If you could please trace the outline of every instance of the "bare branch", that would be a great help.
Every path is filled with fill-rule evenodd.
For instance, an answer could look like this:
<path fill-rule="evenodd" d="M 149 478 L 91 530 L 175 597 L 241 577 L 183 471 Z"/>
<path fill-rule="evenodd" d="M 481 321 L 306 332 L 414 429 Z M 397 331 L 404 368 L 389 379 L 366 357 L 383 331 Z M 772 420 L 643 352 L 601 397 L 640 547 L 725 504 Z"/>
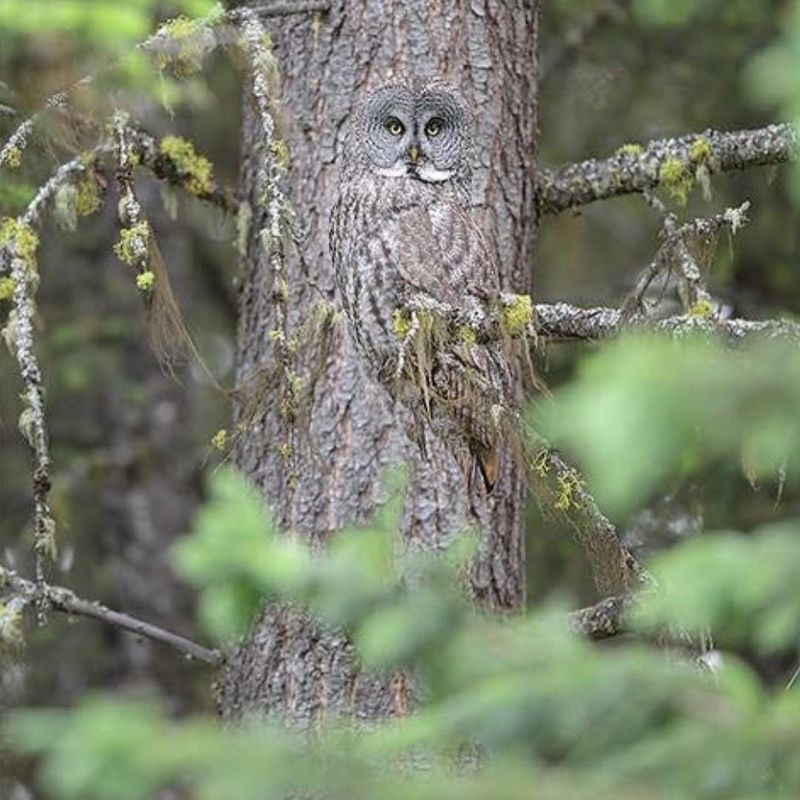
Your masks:
<path fill-rule="evenodd" d="M 800 136 L 796 127 L 789 124 L 779 124 L 753 130 L 730 132 L 707 131 L 703 133 L 652 141 L 640 153 L 624 150 L 605 160 L 592 159 L 540 173 L 538 185 L 539 209 L 544 213 L 556 213 L 596 201 L 655 188 L 661 181 L 660 170 L 665 161 L 675 159 L 685 164 L 693 176 L 701 164 L 711 174 L 767 165 L 781 164 L 797 159 L 800 148 Z M 704 143 L 701 157 L 698 142 Z"/>
<path fill-rule="evenodd" d="M 188 657 L 214 665 L 221 663 L 223 657 L 220 651 L 207 648 L 191 640 L 120 612 L 112 610 L 100 603 L 83 599 L 67 588 L 47 584 L 39 585 L 21 577 L 12 571 L 0 566 L 0 588 L 7 588 L 30 601 L 42 600 L 47 607 L 67 614 L 88 617 L 170 646 Z"/>

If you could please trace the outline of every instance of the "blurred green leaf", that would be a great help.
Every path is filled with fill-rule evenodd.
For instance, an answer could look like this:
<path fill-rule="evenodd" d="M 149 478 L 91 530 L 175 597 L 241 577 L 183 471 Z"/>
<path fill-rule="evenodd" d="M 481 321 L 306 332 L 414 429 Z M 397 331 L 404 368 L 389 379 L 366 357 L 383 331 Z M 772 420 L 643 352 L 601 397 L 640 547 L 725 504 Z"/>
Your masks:
<path fill-rule="evenodd" d="M 576 381 L 556 394 L 553 403 L 538 406 L 533 426 L 578 456 L 600 501 L 616 516 L 625 516 L 637 507 L 669 477 L 685 475 L 721 460 L 736 465 L 745 460 L 748 475 L 768 479 L 776 477 L 790 454 L 796 452 L 800 433 L 795 411 L 800 401 L 800 354 L 788 345 L 773 341 L 734 349 L 700 339 L 673 340 L 659 336 L 627 337 L 609 344 L 582 362 Z"/>

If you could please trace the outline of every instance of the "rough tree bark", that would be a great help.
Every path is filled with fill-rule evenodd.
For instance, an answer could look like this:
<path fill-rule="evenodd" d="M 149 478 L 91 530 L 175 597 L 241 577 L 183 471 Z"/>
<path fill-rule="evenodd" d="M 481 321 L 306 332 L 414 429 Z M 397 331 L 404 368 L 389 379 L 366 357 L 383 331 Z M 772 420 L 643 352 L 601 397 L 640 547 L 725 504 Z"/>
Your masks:
<path fill-rule="evenodd" d="M 281 69 L 286 137 L 291 154 L 290 180 L 292 199 L 307 233 L 303 261 L 290 255 L 288 266 L 288 333 L 296 332 L 321 298 L 335 301 L 327 244 L 328 219 L 344 125 L 360 93 L 388 79 L 422 75 L 443 76 L 460 88 L 475 110 L 477 142 L 473 201 L 488 238 L 495 246 L 505 289 L 528 293 L 536 228 L 533 175 L 536 144 L 536 65 L 537 0 L 335 0 L 325 16 L 295 15 L 269 25 Z M 469 517 L 463 477 L 449 451 L 433 442 L 426 462 L 406 435 L 407 416 L 361 368 L 341 321 L 319 385 L 307 437 L 298 435 L 283 419 L 277 392 L 266 399 L 266 411 L 237 446 L 236 462 L 262 488 L 279 522 L 317 544 L 347 523 L 367 517 L 381 500 L 383 477 L 391 464 L 411 464 L 402 534 L 407 546 L 437 550 L 463 531 Z M 269 608 L 247 641 L 231 656 L 219 682 L 219 704 L 225 716 L 234 717 L 249 711 L 278 711 L 307 724 L 328 711 L 366 718 L 404 713 L 407 703 L 405 677 L 364 675 L 343 635 L 320 630 L 298 612 Z M 255 212 L 243 277 L 238 344 L 240 382 L 276 359 L 269 333 L 275 324 L 273 276 L 258 230 L 268 223 L 256 176 L 265 156 L 257 141 L 259 128 L 245 90 L 242 187 Z M 519 609 L 525 601 L 523 486 L 516 468 L 507 463 L 500 498 L 483 513 L 482 545 L 468 580 L 475 597 L 489 609 Z M 314 342 L 300 342 L 297 371 L 303 376 L 317 356 Z"/>

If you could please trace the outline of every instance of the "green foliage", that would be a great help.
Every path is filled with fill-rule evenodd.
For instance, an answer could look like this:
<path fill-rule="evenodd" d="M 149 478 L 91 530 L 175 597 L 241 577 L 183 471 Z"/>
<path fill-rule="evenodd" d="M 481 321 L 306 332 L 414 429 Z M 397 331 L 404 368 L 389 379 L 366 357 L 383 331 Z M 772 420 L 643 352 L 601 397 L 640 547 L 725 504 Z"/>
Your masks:
<path fill-rule="evenodd" d="M 438 557 L 400 557 L 391 541 L 401 511 L 397 486 L 378 518 L 360 531 L 348 531 L 315 556 L 276 529 L 256 492 L 233 472 L 222 470 L 211 478 L 211 498 L 196 521 L 195 532 L 176 549 L 177 567 L 201 588 L 207 624 L 223 639 L 240 630 L 265 598 L 307 605 L 323 623 L 345 625 L 367 665 L 411 671 L 426 703 L 412 715 L 352 734 L 328 714 L 315 720 L 312 741 L 263 719 L 231 728 L 202 717 L 171 722 L 152 702 L 91 698 L 72 711 L 26 711 L 10 715 L 4 735 L 14 750 L 43 755 L 40 778 L 50 797 L 66 800 L 144 800 L 171 786 L 199 800 L 258 800 L 319 792 L 325 797 L 438 798 L 639 798 L 646 800 L 721 798 L 793 798 L 800 792 L 800 691 L 769 691 L 745 664 L 727 654 L 722 672 L 713 676 L 665 657 L 657 647 L 628 643 L 605 649 L 573 633 L 559 608 L 541 608 L 524 618 L 495 619 L 480 613 L 459 595 L 459 577 L 469 547 Z M 655 565 L 664 590 L 646 596 L 636 614 L 637 624 L 655 632 L 679 623 L 694 631 L 712 623 L 727 643 L 753 643 L 768 650 L 798 646 L 800 594 L 793 578 L 800 566 L 798 523 L 750 536 L 714 535 L 678 546 Z M 408 769 L 422 758 L 426 770 Z M 465 768 L 477 758 L 486 766 Z"/>
<path fill-rule="evenodd" d="M 735 534 L 707 534 L 655 559 L 652 568 L 663 589 L 645 596 L 636 614 L 637 623 L 646 630 L 655 630 L 677 622 L 684 630 L 700 634 L 705 630 L 713 630 L 716 644 L 727 647 L 749 647 L 768 653 L 784 650 L 789 644 L 796 648 L 800 645 L 800 592 L 797 588 L 797 576 L 800 572 L 800 539 L 797 522 L 776 524 L 765 528 L 756 536 L 747 537 Z"/>
<path fill-rule="evenodd" d="M 28 37 L 44 36 L 53 31 L 87 41 L 94 47 L 109 51 L 115 51 L 141 41 L 151 33 L 154 13 L 162 4 L 157 0 L 133 0 L 123 3 L 112 0 L 4 0 L 1 5 L 4 33 Z M 194 16 L 208 13 L 215 4 L 212 0 L 177 0 L 169 4 L 174 9 Z"/>
<path fill-rule="evenodd" d="M 614 514 L 625 515 L 637 507 L 670 476 L 691 474 L 702 466 L 722 462 L 737 463 L 744 457 L 753 476 L 774 478 L 799 443 L 796 410 L 800 401 L 800 355 L 795 348 L 770 341 L 734 349 L 700 339 L 673 340 L 644 336 L 618 340 L 582 362 L 576 381 L 556 395 L 554 404 L 541 407 L 535 426 L 578 456 L 600 501 Z"/>
<path fill-rule="evenodd" d="M 755 104 L 771 109 L 777 109 L 786 120 L 800 122 L 800 83 L 797 79 L 800 69 L 800 0 L 793 0 L 788 7 L 782 34 L 778 39 L 751 59 L 747 66 L 744 77 L 745 88 L 750 98 Z M 796 163 L 792 165 L 791 191 L 795 204 L 800 208 L 800 164 Z"/>
<path fill-rule="evenodd" d="M 703 0 L 634 0 L 632 7 L 633 13 L 638 20 L 645 24 L 670 28 L 675 28 L 689 25 L 695 22 L 714 22 L 715 24 L 746 25 L 760 19 L 765 12 L 764 4 L 747 0 L 727 0 L 723 3 L 704 2 Z"/>

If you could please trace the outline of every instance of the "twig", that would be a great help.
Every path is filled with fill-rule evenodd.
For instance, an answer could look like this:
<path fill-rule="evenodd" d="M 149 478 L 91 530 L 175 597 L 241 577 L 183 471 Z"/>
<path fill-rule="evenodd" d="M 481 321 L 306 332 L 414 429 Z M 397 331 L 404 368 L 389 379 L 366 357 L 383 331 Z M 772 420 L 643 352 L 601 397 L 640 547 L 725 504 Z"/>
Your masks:
<path fill-rule="evenodd" d="M 675 158 L 694 170 L 693 149 L 699 141 L 707 144 L 708 150 L 703 153 L 702 164 L 710 174 L 746 169 L 750 167 L 785 163 L 797 159 L 800 148 L 800 135 L 795 125 L 779 124 L 753 130 L 730 132 L 707 131 L 703 133 L 652 141 L 639 153 L 623 151 L 605 160 L 592 159 L 564 166 L 558 169 L 541 171 L 538 178 L 538 200 L 541 213 L 556 213 L 599 200 L 656 188 L 661 181 L 660 172 L 663 162 Z"/>
<path fill-rule="evenodd" d="M 13 571 L 0 566 L 0 588 L 6 587 L 30 601 L 35 601 L 41 598 L 49 608 L 68 614 L 88 617 L 170 646 L 189 657 L 214 665 L 220 664 L 223 658 L 222 653 L 215 649 L 209 649 L 189 639 L 123 613 L 115 611 L 98 602 L 82 599 L 69 589 L 44 583 L 42 587 L 18 575 Z"/>
<path fill-rule="evenodd" d="M 622 305 L 623 317 L 625 322 L 638 312 L 645 312 L 643 297 L 648 287 L 661 271 L 676 263 L 683 278 L 681 296 L 686 313 L 703 303 L 711 311 L 713 304 L 699 265 L 691 248 L 696 249 L 698 244 L 707 245 L 713 241 L 715 249 L 717 238 L 721 230 L 727 227 L 734 236 L 748 221 L 749 201 L 745 201 L 737 208 L 728 208 L 723 212 L 707 218 L 696 218 L 680 225 L 678 220 L 650 190 L 644 190 L 643 198 L 664 217 L 662 233 L 664 241 L 653 260 L 642 273 L 633 292 L 626 298 Z"/>

